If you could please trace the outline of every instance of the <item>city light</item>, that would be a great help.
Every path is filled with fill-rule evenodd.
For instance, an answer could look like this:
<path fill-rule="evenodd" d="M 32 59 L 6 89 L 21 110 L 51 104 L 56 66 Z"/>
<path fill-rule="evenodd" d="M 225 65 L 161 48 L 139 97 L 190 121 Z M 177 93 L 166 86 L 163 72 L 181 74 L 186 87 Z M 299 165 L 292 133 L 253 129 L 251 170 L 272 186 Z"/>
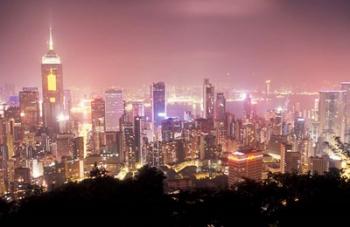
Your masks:
<path fill-rule="evenodd" d="M 64 122 L 69 120 L 69 116 L 64 114 L 65 113 L 60 113 L 57 117 L 57 121 L 60 122 Z"/>
<path fill-rule="evenodd" d="M 107 216 L 115 216 L 117 226 L 270 226 L 301 225 L 305 223 L 287 215 L 310 217 L 312 226 L 320 226 L 314 222 L 330 220 L 335 227 L 334 220 L 346 220 L 350 183 L 350 83 L 349 44 L 350 31 L 349 2 L 324 1 L 320 4 L 298 1 L 294 3 L 237 0 L 233 1 L 140 1 L 136 4 L 128 1 L 71 1 L 67 4 L 54 0 L 49 4 L 33 0 L 20 2 L 0 1 L 0 63 L 0 225 L 22 221 L 45 220 L 46 216 L 56 221 L 67 220 L 66 216 L 79 217 L 80 221 L 97 219 L 101 224 Z"/>

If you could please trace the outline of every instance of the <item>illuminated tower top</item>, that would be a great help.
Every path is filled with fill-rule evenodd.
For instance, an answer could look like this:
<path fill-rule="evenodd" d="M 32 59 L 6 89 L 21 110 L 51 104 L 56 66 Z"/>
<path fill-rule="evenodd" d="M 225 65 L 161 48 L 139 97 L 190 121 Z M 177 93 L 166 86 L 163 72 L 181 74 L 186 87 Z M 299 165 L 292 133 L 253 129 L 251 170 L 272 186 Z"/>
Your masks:
<path fill-rule="evenodd" d="M 42 64 L 61 64 L 61 60 L 59 56 L 58 56 L 54 50 L 53 34 L 52 29 L 50 26 L 49 31 L 49 36 L 48 47 L 48 51 L 42 58 Z"/>
<path fill-rule="evenodd" d="M 49 51 L 53 51 L 54 50 L 53 45 L 53 37 L 52 32 L 52 28 L 50 25 L 49 32 Z"/>

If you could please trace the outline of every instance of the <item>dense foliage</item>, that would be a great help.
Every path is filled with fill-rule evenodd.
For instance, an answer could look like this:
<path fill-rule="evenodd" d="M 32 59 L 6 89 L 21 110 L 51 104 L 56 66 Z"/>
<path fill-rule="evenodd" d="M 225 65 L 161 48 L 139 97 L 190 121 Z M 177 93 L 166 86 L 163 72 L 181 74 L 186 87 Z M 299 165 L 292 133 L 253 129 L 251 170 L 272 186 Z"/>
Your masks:
<path fill-rule="evenodd" d="M 332 171 L 324 175 L 308 175 L 282 174 L 272 175 L 264 182 L 246 181 L 228 190 L 197 190 L 172 194 L 164 194 L 162 183 L 165 176 L 155 168 L 143 167 L 135 178 L 121 181 L 105 176 L 85 180 L 79 183 L 70 183 L 54 191 L 31 196 L 18 202 L 8 203 L 0 200 L 0 212 L 1 226 L 24 222 L 33 224 L 47 220 L 52 223 L 73 219 L 90 223 L 98 221 L 112 221 L 113 226 L 259 226 L 320 226 L 335 226 L 342 221 L 346 221 L 349 212 L 347 208 L 350 203 L 350 183 L 341 177 L 338 171 Z"/>

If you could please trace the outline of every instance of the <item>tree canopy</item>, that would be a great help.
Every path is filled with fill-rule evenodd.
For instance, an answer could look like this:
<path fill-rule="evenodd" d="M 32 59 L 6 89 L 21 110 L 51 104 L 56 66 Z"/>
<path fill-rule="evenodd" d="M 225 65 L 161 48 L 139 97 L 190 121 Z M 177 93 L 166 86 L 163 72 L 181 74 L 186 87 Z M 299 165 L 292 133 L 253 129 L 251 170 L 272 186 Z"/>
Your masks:
<path fill-rule="evenodd" d="M 314 226 L 327 223 L 333 226 L 348 216 L 348 206 L 350 202 L 350 183 L 337 171 L 333 170 L 323 175 L 271 174 L 265 182 L 256 182 L 247 180 L 229 189 L 200 189 L 172 194 L 164 193 L 163 188 L 164 175 L 158 169 L 145 166 L 134 177 L 122 181 L 106 176 L 88 179 L 78 183 L 69 183 L 53 191 L 33 195 L 19 201 L 10 203 L 0 200 L 0 214 L 1 226 L 3 226 L 25 221 L 32 223 L 36 220 L 54 220 L 61 221 L 73 218 L 86 221 L 107 220 L 113 220 L 116 226 L 263 226 Z"/>

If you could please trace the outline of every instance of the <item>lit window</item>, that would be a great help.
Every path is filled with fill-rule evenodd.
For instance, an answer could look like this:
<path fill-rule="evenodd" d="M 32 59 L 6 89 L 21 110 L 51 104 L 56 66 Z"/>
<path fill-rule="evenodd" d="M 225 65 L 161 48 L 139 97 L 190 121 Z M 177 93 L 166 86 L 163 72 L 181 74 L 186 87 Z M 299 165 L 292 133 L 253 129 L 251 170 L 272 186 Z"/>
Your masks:
<path fill-rule="evenodd" d="M 50 103 L 55 103 L 56 101 L 55 97 L 50 97 Z"/>

